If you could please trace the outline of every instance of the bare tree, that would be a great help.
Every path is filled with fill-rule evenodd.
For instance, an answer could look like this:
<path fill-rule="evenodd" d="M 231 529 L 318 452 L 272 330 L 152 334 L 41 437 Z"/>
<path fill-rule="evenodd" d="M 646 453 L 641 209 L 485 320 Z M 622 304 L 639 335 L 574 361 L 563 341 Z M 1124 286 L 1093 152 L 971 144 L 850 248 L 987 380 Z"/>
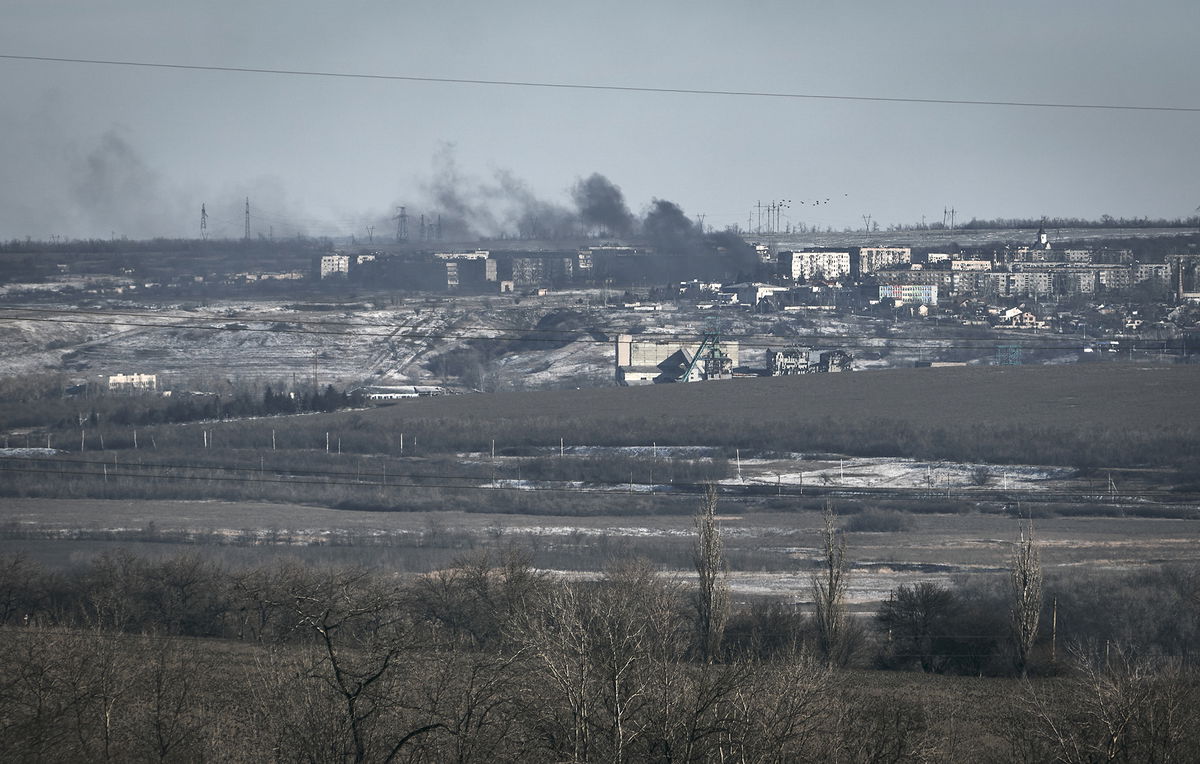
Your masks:
<path fill-rule="evenodd" d="M 635 759 L 647 737 L 654 736 L 656 709 L 655 684 L 665 663 L 678 657 L 682 644 L 679 593 L 644 562 L 632 562 L 612 567 L 598 584 L 566 584 L 549 588 L 538 607 L 530 609 L 520 635 L 531 660 L 531 678 L 540 685 L 531 691 L 537 702 L 530 709 L 541 738 L 552 741 L 551 759 L 581 761 L 603 759 L 618 762 Z"/>
<path fill-rule="evenodd" d="M 717 498 L 715 487 L 710 484 L 706 488 L 701 510 L 695 520 L 697 536 L 693 552 L 694 565 L 698 574 L 698 588 L 695 599 L 696 615 L 696 638 L 698 655 L 705 662 L 712 662 L 719 652 L 729 613 L 730 596 L 727 578 L 727 566 L 723 556 L 723 545 L 715 513 Z"/>
<path fill-rule="evenodd" d="M 1030 522 L 1028 539 L 1023 530 L 1012 560 L 1010 569 L 1011 601 L 1011 627 L 1017 669 L 1023 678 L 1027 676 L 1028 662 L 1037 635 L 1043 599 L 1042 585 L 1043 581 L 1039 551 L 1034 541 L 1032 521 Z"/>
<path fill-rule="evenodd" d="M 835 516 L 831 505 L 827 504 L 824 513 L 824 524 L 821 534 L 822 568 L 811 579 L 814 602 L 814 615 L 818 646 L 830 665 L 844 665 L 850 658 L 850 621 L 845 601 L 847 564 L 845 558 L 846 547 L 844 538 L 839 535 L 834 523 Z"/>
<path fill-rule="evenodd" d="M 23 623 L 28 624 L 44 605 L 44 583 L 49 573 L 40 565 L 31 561 L 23 554 L 16 555 L 0 557 L 0 626 L 12 623 Z"/>
<path fill-rule="evenodd" d="M 398 701 L 395 692 L 399 685 L 396 666 L 412 646 L 398 591 L 379 582 L 367 570 L 333 570 L 314 580 L 300 583 L 291 594 L 291 605 L 299 622 L 316 637 L 317 650 L 308 671 L 309 676 L 323 681 L 338 699 L 343 722 L 349 734 L 351 748 L 345 753 L 356 762 L 372 759 L 391 761 L 416 737 L 438 728 L 440 723 L 420 723 L 411 729 L 386 729 L 380 718 Z"/>
<path fill-rule="evenodd" d="M 586 599 L 576 586 L 560 585 L 547 590 L 539 606 L 528 610 L 522 636 L 533 659 L 538 686 L 532 696 L 543 702 L 528 704 L 535 718 L 533 723 L 543 738 L 555 741 L 556 753 L 570 761 L 585 761 L 590 758 L 593 717 L 595 713 L 595 671 L 590 660 L 592 638 L 587 625 Z"/>
<path fill-rule="evenodd" d="M 507 547 L 496 559 L 487 551 L 470 554 L 455 560 L 453 566 L 423 577 L 411 588 L 408 606 L 424 620 L 441 628 L 452 638 L 464 640 L 475 648 L 494 648 L 502 644 L 506 636 L 520 620 L 524 611 L 546 581 L 545 575 L 533 569 L 528 551 Z"/>
<path fill-rule="evenodd" d="M 1036 736 L 1049 745 L 1056 761 L 1083 764 L 1093 762 L 1170 762 L 1196 761 L 1200 753 L 1200 717 L 1196 703 L 1200 696 L 1200 685 L 1194 672 L 1184 669 L 1177 660 L 1139 656 L 1118 645 L 1102 650 L 1071 649 L 1072 675 L 1056 693 L 1032 683 L 1025 686 L 1025 702 Z"/>

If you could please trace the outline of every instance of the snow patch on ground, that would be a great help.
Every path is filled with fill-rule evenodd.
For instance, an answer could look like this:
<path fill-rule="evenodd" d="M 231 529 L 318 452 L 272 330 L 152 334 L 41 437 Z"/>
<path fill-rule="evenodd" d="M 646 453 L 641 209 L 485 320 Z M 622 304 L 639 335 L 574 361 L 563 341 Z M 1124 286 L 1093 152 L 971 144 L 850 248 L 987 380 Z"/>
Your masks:
<path fill-rule="evenodd" d="M 848 458 L 835 461 L 776 460 L 740 459 L 740 476 L 720 481 L 726 485 L 737 485 L 830 486 L 864 488 L 897 488 L 939 490 L 950 488 L 957 490 L 984 489 L 1040 490 L 1049 488 L 1052 482 L 1068 479 L 1074 475 L 1073 469 L 1026 465 L 996 465 L 956 462 L 937 462 L 892 458 Z"/>

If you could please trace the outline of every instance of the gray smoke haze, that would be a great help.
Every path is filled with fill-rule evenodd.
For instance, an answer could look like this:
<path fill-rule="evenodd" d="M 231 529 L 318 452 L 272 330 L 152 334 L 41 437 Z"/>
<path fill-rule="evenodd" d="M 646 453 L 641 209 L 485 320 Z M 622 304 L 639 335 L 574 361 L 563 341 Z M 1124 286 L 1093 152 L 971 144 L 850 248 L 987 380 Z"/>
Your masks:
<path fill-rule="evenodd" d="M 184 213 L 190 206 L 182 188 L 169 182 L 136 149 L 128 131 L 114 125 L 100 134 L 82 138 L 71 133 L 77 122 L 67 118 L 68 106 L 51 99 L 6 125 L 0 160 L 9 183 L 0 184 L 0 237 L 48 239 L 57 236 L 68 238 L 108 238 L 113 235 L 134 238 L 196 234 L 186 226 Z M 185 215 L 188 221 L 199 216 L 198 202 L 195 216 Z"/>
<path fill-rule="evenodd" d="M 493 235 L 497 228 L 496 220 L 487 201 L 487 189 L 464 178 L 458 168 L 453 145 L 445 144 L 433 158 L 434 172 L 426 187 L 432 207 L 425 223 L 431 226 L 439 225 L 442 238 L 451 239 L 462 239 L 475 238 L 481 235 Z"/>
<path fill-rule="evenodd" d="M 495 175 L 498 186 L 495 196 L 505 208 L 505 220 L 509 229 L 515 229 L 518 237 L 530 239 L 545 238 L 565 238 L 577 236 L 582 232 L 577 212 L 565 206 L 538 198 L 526 183 L 507 171 L 500 171 Z"/>
<path fill-rule="evenodd" d="M 598 173 L 577 181 L 571 190 L 571 206 L 539 197 L 527 183 L 508 170 L 498 170 L 486 181 L 469 177 L 459 169 L 453 144 L 446 144 L 434 155 L 432 176 L 422 184 L 425 199 L 416 205 L 408 204 L 410 240 L 420 238 L 420 215 L 424 214 L 426 226 L 435 226 L 440 217 L 442 240 L 465 240 L 479 238 L 496 238 L 547 239 L 577 237 L 588 233 L 619 236 L 629 235 L 636 230 L 637 221 L 627 207 L 619 187 Z"/>
<path fill-rule="evenodd" d="M 209 217 L 208 235 L 213 238 L 241 238 L 244 233 L 244 201 L 249 196 L 252 204 L 251 236 L 331 235 L 330 227 L 287 202 L 284 183 L 276 178 L 262 177 L 232 182 L 215 192 L 192 179 L 170 178 L 140 146 L 136 133 L 118 125 L 80 137 L 76 120 L 69 119 L 69 106 L 49 101 L 5 127 L 5 141 L 0 143 L 0 163 L 8 177 L 20 179 L 19 183 L 0 184 L 0 238 L 77 239 L 124 237 L 132 239 L 200 237 L 200 206 L 205 203 Z"/>
<path fill-rule="evenodd" d="M 63 123 L 53 114 L 31 114 L 13 133 L 40 150 L 22 153 L 11 146 L 0 149 L 6 168 L 27 181 L 5 186 L 5 197 L 0 199 L 0 237 L 35 237 L 106 238 L 199 237 L 200 206 L 205 203 L 208 215 L 207 235 L 213 238 L 241 238 L 245 229 L 244 204 L 250 197 L 252 237 L 286 238 L 301 236 L 366 238 L 370 229 L 376 238 L 390 237 L 396 229 L 395 210 L 333 213 L 315 217 L 289 201 L 287 185 L 281 178 L 263 177 L 232 181 L 217 193 L 193 183 L 184 186 L 167 178 L 141 150 L 130 131 L 114 126 L 82 144 L 53 128 Z M 630 237 L 643 231 L 664 252 L 690 251 L 698 236 L 677 204 L 655 199 L 642 222 L 630 212 L 620 187 L 598 172 L 578 179 L 565 192 L 563 201 L 547 199 L 509 170 L 496 170 L 483 180 L 461 171 L 453 144 L 445 144 L 431 158 L 431 173 L 417 185 L 422 190 L 416 203 L 400 201 L 407 208 L 409 240 L 468 241 L 483 238 L 564 239 L 591 236 Z M 50 125 L 38 136 L 37 125 Z"/>
<path fill-rule="evenodd" d="M 187 204 L 180 194 L 165 183 L 161 175 L 150 167 L 124 137 L 113 128 L 101 136 L 96 146 L 75 163 L 70 180 L 69 197 L 88 230 L 104 232 L 105 227 L 120 235 L 145 236 L 179 235 L 183 233 Z"/>

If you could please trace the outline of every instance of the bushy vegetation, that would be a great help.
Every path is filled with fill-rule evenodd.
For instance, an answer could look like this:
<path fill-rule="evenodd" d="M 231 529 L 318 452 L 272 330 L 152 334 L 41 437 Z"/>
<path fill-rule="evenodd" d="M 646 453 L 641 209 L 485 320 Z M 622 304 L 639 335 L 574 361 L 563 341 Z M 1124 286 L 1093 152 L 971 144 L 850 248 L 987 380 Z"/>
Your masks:
<path fill-rule="evenodd" d="M 408 760 L 718 761 L 841 760 L 847 761 L 1192 760 L 1200 753 L 1194 617 L 1197 590 L 1194 570 L 1166 569 L 1112 577 L 1102 585 L 1064 580 L 1051 586 L 1062 641 L 1071 622 L 1071 645 L 1052 655 L 1044 628 L 1032 680 L 958 678 L 933 681 L 933 674 L 1007 674 L 1013 670 L 1000 589 L 923 585 L 899 587 L 882 609 L 850 664 L 864 664 L 875 651 L 879 665 L 917 670 L 917 674 L 834 668 L 817 659 L 814 622 L 793 605 L 766 599 L 733 611 L 724 626 L 721 651 L 706 658 L 695 648 L 696 617 L 689 588 L 634 560 L 614 564 L 596 581 L 567 582 L 537 572 L 521 552 L 510 550 L 497 557 L 476 554 L 434 574 L 403 579 L 379 570 L 302 566 L 288 561 L 230 569 L 193 554 L 150 559 L 116 551 L 75 569 L 47 570 L 20 557 L 0 558 L 0 717 L 5 727 L 0 759 L 10 761 L 55 759 Z M 1101 636 L 1069 601 L 1097 588 L 1127 592 L 1126 600 L 1152 599 L 1160 623 L 1175 621 L 1173 643 L 1131 609 L 1113 619 L 1126 638 L 1099 648 Z"/>
<path fill-rule="evenodd" d="M 882 510 L 871 508 L 849 516 L 842 526 L 844 530 L 851 532 L 862 532 L 889 533 L 910 530 L 913 525 L 911 517 L 894 510 Z"/>

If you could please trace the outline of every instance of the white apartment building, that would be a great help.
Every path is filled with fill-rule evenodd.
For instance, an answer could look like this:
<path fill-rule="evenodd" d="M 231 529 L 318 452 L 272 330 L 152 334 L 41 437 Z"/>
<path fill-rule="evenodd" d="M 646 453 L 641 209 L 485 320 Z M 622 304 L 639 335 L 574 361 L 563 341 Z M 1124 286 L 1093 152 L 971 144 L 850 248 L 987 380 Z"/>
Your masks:
<path fill-rule="evenodd" d="M 795 282 L 802 279 L 808 281 L 820 275 L 826 279 L 838 279 L 849 275 L 851 271 L 851 252 L 847 251 L 815 251 L 783 252 L 779 253 L 779 261 L 781 272 Z"/>
<path fill-rule="evenodd" d="M 912 263 L 911 248 L 907 247 L 860 247 L 859 252 L 859 274 L 868 274 L 898 264 Z"/>
<path fill-rule="evenodd" d="M 327 278 L 338 275 L 347 275 L 350 267 L 350 259 L 349 255 L 335 254 L 325 255 L 320 258 L 320 278 Z"/>

